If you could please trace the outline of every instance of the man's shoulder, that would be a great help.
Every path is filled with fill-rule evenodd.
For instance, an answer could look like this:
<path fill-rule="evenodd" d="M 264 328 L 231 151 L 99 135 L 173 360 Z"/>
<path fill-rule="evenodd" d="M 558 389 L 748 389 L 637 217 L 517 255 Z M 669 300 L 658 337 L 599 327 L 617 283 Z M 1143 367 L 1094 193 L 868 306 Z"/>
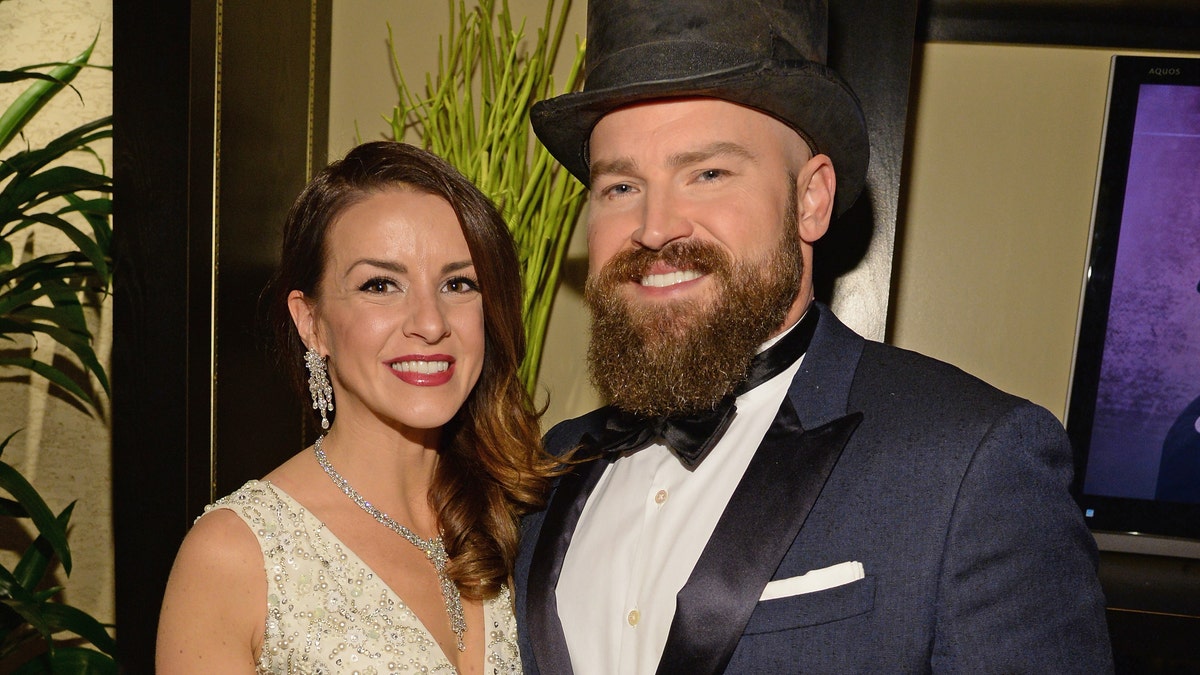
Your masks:
<path fill-rule="evenodd" d="M 849 396 L 852 408 L 857 403 L 869 408 L 894 402 L 956 408 L 975 405 L 1012 407 L 1021 403 L 1022 399 L 1011 395 L 954 365 L 914 351 L 864 338 L 840 322 L 827 307 L 821 306 L 824 332 L 820 335 L 819 348 L 810 356 L 824 360 L 824 364 L 812 366 L 817 379 L 826 385 L 840 377 L 837 373 L 853 373 L 849 384 Z"/>
<path fill-rule="evenodd" d="M 1021 397 L 1006 392 L 952 364 L 909 350 L 868 340 L 863 351 L 851 390 L 851 405 L 865 410 L 886 408 L 900 415 L 908 414 L 930 421 L 938 419 L 978 420 L 991 419 L 1019 410 L 1037 417 L 1053 417 L 1049 412 Z"/>
<path fill-rule="evenodd" d="M 980 395 L 1007 398 L 1013 397 L 995 386 L 951 363 L 910 350 L 874 341 L 866 341 L 859 365 L 860 376 L 886 381 L 893 381 L 899 385 L 910 385 L 915 391 L 937 392 L 935 385 L 947 386 L 954 390 L 976 392 Z"/>

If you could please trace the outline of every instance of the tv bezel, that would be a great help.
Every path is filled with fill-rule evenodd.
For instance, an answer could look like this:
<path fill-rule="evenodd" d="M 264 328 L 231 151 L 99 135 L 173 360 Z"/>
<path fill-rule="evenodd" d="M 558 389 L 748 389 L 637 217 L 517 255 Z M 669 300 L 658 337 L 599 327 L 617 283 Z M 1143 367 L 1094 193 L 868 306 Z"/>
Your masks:
<path fill-rule="evenodd" d="M 1087 268 L 1081 302 L 1066 422 L 1066 426 L 1075 454 L 1076 475 L 1073 491 L 1089 525 L 1104 548 L 1145 552 L 1145 542 L 1132 542 L 1111 535 L 1130 535 L 1155 540 L 1164 537 L 1165 553 L 1200 558 L 1200 504 L 1192 504 L 1090 494 L 1083 491 L 1096 404 L 1129 167 L 1139 89 L 1144 84 L 1200 85 L 1200 58 L 1117 55 L 1112 57 L 1100 165 L 1098 169 Z"/>

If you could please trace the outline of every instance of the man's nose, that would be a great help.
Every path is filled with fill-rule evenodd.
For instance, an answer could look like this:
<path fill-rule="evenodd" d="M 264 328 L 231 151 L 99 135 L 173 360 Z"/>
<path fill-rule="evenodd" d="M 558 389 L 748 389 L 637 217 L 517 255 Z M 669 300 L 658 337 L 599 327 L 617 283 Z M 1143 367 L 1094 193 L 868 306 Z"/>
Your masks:
<path fill-rule="evenodd" d="M 675 240 L 684 239 L 692 235 L 695 228 L 692 220 L 677 197 L 666 191 L 648 194 L 643 206 L 640 225 L 632 236 L 633 241 L 641 247 L 653 250 L 658 250 Z"/>

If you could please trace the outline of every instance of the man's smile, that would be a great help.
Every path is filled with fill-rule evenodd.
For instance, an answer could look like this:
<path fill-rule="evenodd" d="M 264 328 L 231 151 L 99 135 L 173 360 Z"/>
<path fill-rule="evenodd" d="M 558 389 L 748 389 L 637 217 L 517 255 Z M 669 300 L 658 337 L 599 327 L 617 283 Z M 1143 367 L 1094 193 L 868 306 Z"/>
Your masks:
<path fill-rule="evenodd" d="M 676 285 L 697 279 L 704 275 L 700 272 L 695 270 L 681 270 L 672 272 L 643 275 L 639 281 L 642 287 L 662 288 Z"/>

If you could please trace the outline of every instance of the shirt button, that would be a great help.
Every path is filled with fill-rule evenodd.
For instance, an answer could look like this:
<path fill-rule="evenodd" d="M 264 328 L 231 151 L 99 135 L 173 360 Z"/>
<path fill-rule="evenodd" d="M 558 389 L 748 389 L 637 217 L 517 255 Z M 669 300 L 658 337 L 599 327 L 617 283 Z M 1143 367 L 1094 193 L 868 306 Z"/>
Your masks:
<path fill-rule="evenodd" d="M 654 500 L 656 504 L 660 505 L 664 504 L 667 500 L 668 496 L 668 492 L 664 489 L 660 489 L 654 496 Z"/>
<path fill-rule="evenodd" d="M 629 625 L 636 627 L 640 619 L 640 613 L 637 609 L 633 609 L 628 613 L 627 618 Z"/>

